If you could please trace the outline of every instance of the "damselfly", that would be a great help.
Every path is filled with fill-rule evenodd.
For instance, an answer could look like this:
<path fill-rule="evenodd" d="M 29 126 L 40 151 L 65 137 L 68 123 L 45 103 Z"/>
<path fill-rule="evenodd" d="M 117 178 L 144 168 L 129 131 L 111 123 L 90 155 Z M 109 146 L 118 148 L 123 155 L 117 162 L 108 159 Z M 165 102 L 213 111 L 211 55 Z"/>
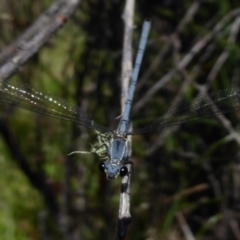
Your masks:
<path fill-rule="evenodd" d="M 240 89 L 232 89 L 215 92 L 207 96 L 203 95 L 199 97 L 189 106 L 184 106 L 172 109 L 162 117 L 159 118 L 151 124 L 143 128 L 132 131 L 129 131 L 130 125 L 130 114 L 135 88 L 137 81 L 140 67 L 145 49 L 146 44 L 150 29 L 150 22 L 145 20 L 143 27 L 136 59 L 123 114 L 119 124 L 117 130 L 113 130 L 104 126 L 97 124 L 86 115 L 80 108 L 50 94 L 39 91 L 32 88 L 28 85 L 20 84 L 12 85 L 6 82 L 0 82 L 0 101 L 28 109 L 32 111 L 72 122 L 94 130 L 98 135 L 98 141 L 97 145 L 93 145 L 91 152 L 97 153 L 100 157 L 106 160 L 99 164 L 99 169 L 106 174 L 107 179 L 115 179 L 118 175 L 123 176 L 128 175 L 128 170 L 125 165 L 129 163 L 128 157 L 129 149 L 129 136 L 132 135 L 152 131 L 158 131 L 167 126 L 179 124 L 195 120 L 201 118 L 217 115 L 233 111 L 240 108 Z M 75 151 L 81 153 L 85 152 Z"/>

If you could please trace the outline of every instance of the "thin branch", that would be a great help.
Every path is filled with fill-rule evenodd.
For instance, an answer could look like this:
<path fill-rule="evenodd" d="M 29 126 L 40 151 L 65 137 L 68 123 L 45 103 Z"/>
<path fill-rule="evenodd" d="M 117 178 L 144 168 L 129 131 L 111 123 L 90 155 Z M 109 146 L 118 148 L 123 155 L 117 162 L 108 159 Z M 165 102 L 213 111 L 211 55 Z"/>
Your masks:
<path fill-rule="evenodd" d="M 53 3 L 51 7 L 36 20 L 20 37 L 6 48 L 0 55 L 0 65 L 1 63 L 0 72 L 0 79 L 5 80 L 9 78 L 26 62 L 35 54 L 36 54 L 43 45 L 47 43 L 50 38 L 66 21 L 69 18 L 80 3 L 81 0 L 58 0 Z"/>
<path fill-rule="evenodd" d="M 121 76 L 122 88 L 121 101 L 121 105 L 122 113 L 124 110 L 125 103 L 127 96 L 129 83 L 132 73 L 132 43 L 133 21 L 135 0 L 127 0 L 123 16 L 124 26 L 124 34 L 122 58 L 122 69 Z M 127 229 L 131 221 L 130 206 L 130 196 L 131 178 L 132 174 L 131 165 L 127 165 L 129 174 L 122 179 L 121 188 L 119 207 L 118 228 L 118 239 L 124 239 L 126 235 Z M 131 154 L 131 148 L 129 151 L 129 159 Z M 129 139 L 129 140 L 131 144 L 131 139 Z"/>
<path fill-rule="evenodd" d="M 164 205 L 165 204 L 169 204 L 173 201 L 179 198 L 180 197 L 187 197 L 197 193 L 205 191 L 209 189 L 210 188 L 209 184 L 205 183 L 200 183 L 202 184 L 199 184 L 184 190 L 180 193 L 175 194 L 169 197 L 168 197 L 162 201 Z"/>
<path fill-rule="evenodd" d="M 187 222 L 184 217 L 184 216 L 181 212 L 177 212 L 176 215 L 176 217 L 181 228 L 186 240 L 195 240 L 195 238 L 192 233 L 188 224 L 187 223 Z"/>
<path fill-rule="evenodd" d="M 219 57 L 214 66 L 209 74 L 207 78 L 208 83 L 209 82 L 213 81 L 213 79 L 215 79 L 218 73 L 226 61 L 229 55 L 231 47 L 236 41 L 237 36 L 239 31 L 240 25 L 240 17 L 237 17 L 233 24 L 232 25 L 230 32 L 229 39 L 228 37 L 227 45 L 225 49 Z"/>
<path fill-rule="evenodd" d="M 122 17 L 124 22 L 124 37 L 123 41 L 122 60 L 121 83 L 122 83 L 121 101 L 121 105 L 122 113 L 124 110 L 125 102 L 127 95 L 128 91 L 129 83 L 132 73 L 132 41 L 133 23 L 134 7 L 135 1 L 133 0 L 128 0 L 126 3 L 125 9 Z"/>
<path fill-rule="evenodd" d="M 227 45 L 222 53 L 217 60 L 214 66 L 210 72 L 207 78 L 206 84 L 201 86 L 194 86 L 198 88 L 199 92 L 198 96 L 201 95 L 206 94 L 209 88 L 209 84 L 216 78 L 217 74 L 227 59 L 229 55 L 230 50 L 230 46 L 235 43 L 237 34 L 239 30 L 239 23 L 240 25 L 239 17 L 237 17 L 233 24 L 231 28 L 230 33 L 228 40 Z M 171 109 L 177 106 L 177 105 L 181 100 L 182 94 L 188 83 L 193 83 L 194 79 L 198 76 L 199 72 L 201 69 L 200 64 L 197 64 L 193 69 L 191 74 L 189 74 L 183 69 L 179 71 L 182 73 L 187 81 L 184 81 L 181 87 L 170 108 Z M 180 126 L 172 126 L 162 131 L 157 140 L 148 150 L 148 154 L 151 154 L 157 150 L 165 141 L 166 137 L 173 132 L 177 131 Z M 234 139 L 240 145 L 240 138 L 232 126 L 229 120 L 223 115 L 217 116 L 223 125 L 227 130 L 230 134 L 229 133 L 229 138 Z M 201 62 L 205 60 L 211 51 L 212 45 L 209 48 L 210 52 L 208 51 L 204 52 Z M 226 22 L 226 17 L 224 18 L 224 22 Z M 219 30 L 219 23 L 218 28 Z"/>
<path fill-rule="evenodd" d="M 168 38 L 164 37 L 164 46 L 162 46 L 161 50 L 157 56 L 155 58 L 149 68 L 145 71 L 144 72 L 143 76 L 139 79 L 139 83 L 138 84 L 137 89 L 141 88 L 148 80 L 153 72 L 157 70 L 161 64 L 164 59 L 165 56 L 170 49 L 170 48 L 175 41 L 178 37 L 178 35 L 182 32 L 185 27 L 193 18 L 197 12 L 201 4 L 201 1 L 195 1 L 189 8 L 185 15 L 180 22 L 176 28 L 175 32 Z"/>
<path fill-rule="evenodd" d="M 151 87 L 141 99 L 137 102 L 133 108 L 134 112 L 140 110 L 152 96 L 158 92 L 158 90 L 168 83 L 172 78 L 175 75 L 180 71 L 181 71 L 186 68 L 197 54 L 209 43 L 211 39 L 215 37 L 225 25 L 229 20 L 239 15 L 240 13 L 240 9 L 235 9 L 235 10 L 231 12 L 227 15 L 220 21 L 218 23 L 209 34 L 208 34 L 197 42 L 191 49 L 188 54 L 185 55 L 179 62 L 175 68 L 174 68 L 162 77 L 155 85 Z"/>
<path fill-rule="evenodd" d="M 198 0 L 200 1 L 194 1 L 192 5 L 189 8 L 185 15 L 179 23 L 176 29 L 176 33 L 178 33 L 178 34 L 182 32 L 186 25 L 191 21 L 192 21 L 193 18 L 197 12 L 202 2 L 202 0 Z"/>
<path fill-rule="evenodd" d="M 234 219 L 230 220 L 229 223 L 230 229 L 231 229 L 233 233 L 235 238 L 237 239 L 235 240 L 240 240 L 240 232 L 238 222 Z"/>

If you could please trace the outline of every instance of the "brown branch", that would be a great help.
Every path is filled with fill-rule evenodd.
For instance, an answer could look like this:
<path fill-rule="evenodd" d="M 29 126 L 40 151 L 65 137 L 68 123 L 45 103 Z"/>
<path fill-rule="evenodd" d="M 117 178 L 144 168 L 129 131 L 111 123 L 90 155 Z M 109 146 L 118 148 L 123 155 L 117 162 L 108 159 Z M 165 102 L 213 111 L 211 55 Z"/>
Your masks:
<path fill-rule="evenodd" d="M 239 32 L 240 24 L 240 16 L 239 18 L 238 16 L 232 25 L 230 32 L 230 33 L 225 50 L 222 53 L 219 57 L 214 66 L 209 74 L 207 78 L 207 82 L 212 82 L 216 77 L 218 73 L 226 61 L 229 55 L 230 51 L 230 46 L 234 44 L 235 44 L 237 36 Z"/>
<path fill-rule="evenodd" d="M 200 7 L 201 3 L 201 1 L 195 1 L 189 8 L 188 10 L 176 28 L 175 32 L 168 38 L 167 37 L 163 37 L 164 45 L 159 53 L 155 58 L 150 66 L 146 71 L 145 69 L 143 76 L 139 79 L 137 87 L 137 89 L 140 89 L 148 80 L 153 72 L 156 71 L 164 60 L 165 55 L 167 54 L 170 49 L 170 48 L 178 38 L 178 35 L 183 31 L 186 26 L 193 18 L 197 12 Z"/>
<path fill-rule="evenodd" d="M 133 110 L 135 112 L 139 111 L 153 95 L 157 93 L 159 89 L 160 89 L 165 85 L 171 80 L 173 76 L 185 69 L 199 52 L 215 37 L 215 35 L 219 33 L 226 24 L 228 21 L 237 16 L 240 14 L 240 9 L 235 9 L 235 10 L 231 12 L 227 15 L 220 21 L 218 23 L 209 34 L 208 34 L 197 42 L 190 50 L 178 63 L 178 64 L 167 73 L 153 86 L 146 92 L 145 96 L 144 96 L 134 105 Z"/>
<path fill-rule="evenodd" d="M 199 95 L 207 94 L 209 88 L 209 84 L 215 79 L 217 74 L 227 59 L 229 55 L 230 50 L 230 46 L 235 43 L 237 34 L 239 29 L 239 18 L 238 16 L 232 24 L 229 37 L 225 49 L 219 57 L 212 69 L 207 77 L 206 84 L 200 87 L 196 86 L 199 91 Z M 182 98 L 182 94 L 188 83 L 192 83 L 199 73 L 201 69 L 200 62 L 204 62 L 204 59 L 208 58 L 209 53 L 211 53 L 212 43 L 211 46 L 209 45 L 209 51 L 204 52 L 203 56 L 201 58 L 199 63 L 193 68 L 192 73 L 188 74 L 186 70 L 182 69 L 181 68 L 179 72 L 184 75 L 184 78 L 188 81 L 184 81 L 180 89 L 178 94 L 170 108 L 170 110 L 176 107 L 179 102 L 180 102 Z M 151 154 L 157 150 L 165 141 L 166 137 L 176 131 L 180 126 L 172 126 L 163 130 L 156 141 L 152 145 L 148 150 L 148 154 Z M 217 116 L 224 126 L 228 131 L 230 133 L 228 138 L 233 139 L 239 144 L 240 139 L 239 136 L 233 128 L 227 118 L 222 115 Z M 237 12 L 233 10 L 232 14 L 227 15 L 223 19 L 214 29 L 220 29 L 220 26 L 223 26 L 223 23 L 226 23 L 230 16 L 234 16 Z M 220 32 L 218 38 L 221 34 Z"/>
<path fill-rule="evenodd" d="M 49 39 L 66 21 L 72 14 L 79 4 L 81 0 L 58 0 L 53 3 L 51 7 L 36 20 L 18 39 L 8 46 L 5 50 L 0 53 L 0 65 L 1 63 L 0 72 L 0 79 L 5 80 L 11 77 L 14 73 L 18 71 L 21 66 L 26 62 L 35 54 L 39 51 L 39 50 Z"/>

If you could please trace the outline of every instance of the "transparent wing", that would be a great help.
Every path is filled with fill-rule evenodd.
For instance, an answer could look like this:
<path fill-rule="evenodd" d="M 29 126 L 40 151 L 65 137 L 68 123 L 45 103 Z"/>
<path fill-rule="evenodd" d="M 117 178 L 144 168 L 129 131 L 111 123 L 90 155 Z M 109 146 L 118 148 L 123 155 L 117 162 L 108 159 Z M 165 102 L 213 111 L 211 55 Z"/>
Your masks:
<path fill-rule="evenodd" d="M 14 83 L 14 85 L 9 84 L 4 82 L 0 82 L 0 101 L 5 102 L 12 105 L 21 107 L 39 113 L 61 119 L 69 121 L 86 127 L 92 129 L 108 132 L 112 130 L 101 125 L 95 123 L 78 107 L 70 103 L 68 103 L 64 100 L 60 98 L 53 96 L 49 93 L 45 93 L 41 91 L 33 89 L 32 87 L 26 84 L 18 84 Z"/>
<path fill-rule="evenodd" d="M 191 105 L 185 105 L 174 108 L 167 112 L 164 116 L 159 118 L 151 124 L 143 128 L 134 131 L 129 133 L 130 135 L 148 132 L 153 131 L 159 131 L 168 126 L 181 124 L 199 119 L 218 115 L 234 111 L 240 108 L 240 89 L 235 88 L 233 89 L 228 89 L 211 93 L 207 95 L 202 95 L 197 98 Z"/>

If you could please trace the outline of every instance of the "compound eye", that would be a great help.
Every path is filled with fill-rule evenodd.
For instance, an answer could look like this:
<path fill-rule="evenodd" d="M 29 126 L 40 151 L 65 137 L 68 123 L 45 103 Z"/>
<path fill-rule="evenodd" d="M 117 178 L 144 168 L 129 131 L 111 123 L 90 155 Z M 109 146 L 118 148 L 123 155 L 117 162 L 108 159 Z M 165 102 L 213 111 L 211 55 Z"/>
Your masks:
<path fill-rule="evenodd" d="M 99 163 L 98 168 L 100 172 L 104 172 L 105 170 L 105 166 L 104 162 L 100 162 L 102 163 Z"/>
<path fill-rule="evenodd" d="M 119 175 L 122 177 L 126 176 L 128 174 L 128 170 L 126 166 L 123 166 L 120 170 Z"/>

